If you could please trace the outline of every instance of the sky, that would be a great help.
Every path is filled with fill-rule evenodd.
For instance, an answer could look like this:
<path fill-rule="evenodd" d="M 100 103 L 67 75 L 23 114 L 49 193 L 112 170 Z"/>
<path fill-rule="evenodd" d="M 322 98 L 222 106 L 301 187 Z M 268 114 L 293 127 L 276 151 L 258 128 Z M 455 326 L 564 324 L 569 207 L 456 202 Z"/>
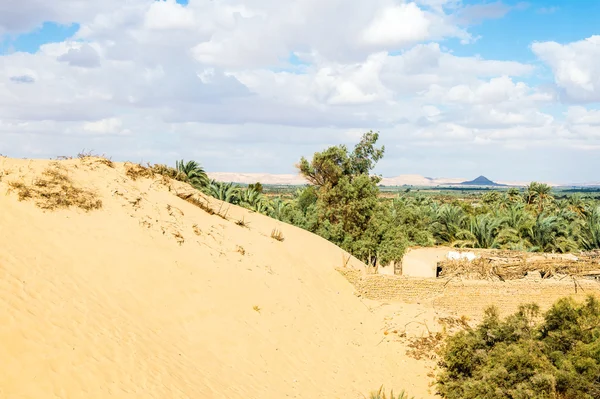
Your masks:
<path fill-rule="evenodd" d="M 297 161 L 331 145 L 344 144 L 351 147 L 369 130 L 378 131 L 387 152 L 375 171 L 387 177 L 403 174 L 471 178 L 481 175 L 500 181 L 543 181 L 555 183 L 600 182 L 600 24 L 600 2 L 593 0 L 476 1 L 472 0 L 102 0 L 8 0 L 0 2 L 0 154 L 13 157 L 50 158 L 92 151 L 122 161 L 174 164 L 177 159 L 195 159 L 211 172 L 294 173 Z"/>

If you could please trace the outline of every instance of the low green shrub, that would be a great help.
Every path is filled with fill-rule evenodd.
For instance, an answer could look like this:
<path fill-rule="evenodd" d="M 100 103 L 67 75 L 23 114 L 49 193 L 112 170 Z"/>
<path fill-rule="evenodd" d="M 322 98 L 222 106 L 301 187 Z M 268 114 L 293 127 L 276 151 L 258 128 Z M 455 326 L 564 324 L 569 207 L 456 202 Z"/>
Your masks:
<path fill-rule="evenodd" d="M 538 305 L 522 305 L 519 311 L 503 320 L 499 316 L 496 308 L 486 310 L 483 322 L 476 328 L 460 332 L 450 337 L 442 351 L 441 371 L 437 383 L 438 394 L 447 399 L 600 399 L 600 301 L 590 295 L 584 303 L 578 303 L 570 298 L 559 299 L 545 314 L 541 314 Z"/>

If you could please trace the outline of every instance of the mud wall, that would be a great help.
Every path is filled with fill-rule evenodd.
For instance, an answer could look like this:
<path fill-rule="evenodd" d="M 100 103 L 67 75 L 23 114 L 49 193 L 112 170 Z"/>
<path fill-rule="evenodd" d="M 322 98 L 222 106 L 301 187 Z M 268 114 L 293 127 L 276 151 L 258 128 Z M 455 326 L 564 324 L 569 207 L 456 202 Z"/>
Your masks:
<path fill-rule="evenodd" d="M 509 281 L 453 280 L 411 278 L 402 276 L 388 276 L 365 274 L 360 271 L 344 269 L 339 269 L 340 273 L 346 277 L 354 286 L 359 296 L 384 302 L 392 302 L 396 301 L 428 303 L 441 310 L 452 312 L 459 316 L 465 315 L 472 318 L 480 318 L 487 306 L 496 305 L 499 309 L 501 314 L 505 315 L 515 312 L 520 304 L 536 302 L 544 311 L 558 299 L 569 295 L 582 301 L 589 293 L 600 297 L 600 282 L 580 279 L 575 283 L 572 279 L 556 280 L 543 280 L 539 278 L 527 278 Z"/>

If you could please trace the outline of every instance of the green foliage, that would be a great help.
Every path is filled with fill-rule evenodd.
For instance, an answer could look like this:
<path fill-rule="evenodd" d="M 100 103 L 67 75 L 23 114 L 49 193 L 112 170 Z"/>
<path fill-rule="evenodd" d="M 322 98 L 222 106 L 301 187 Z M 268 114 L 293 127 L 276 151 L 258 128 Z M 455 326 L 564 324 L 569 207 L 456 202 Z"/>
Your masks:
<path fill-rule="evenodd" d="M 587 250 L 600 249 L 600 206 L 596 206 L 588 212 L 583 212 L 585 219 L 582 230 L 581 245 L 583 249 Z"/>
<path fill-rule="evenodd" d="M 525 190 L 513 188 L 503 191 L 485 190 L 483 194 L 465 193 L 458 195 L 433 197 L 424 195 L 418 190 L 405 189 L 395 198 L 381 198 L 378 184 L 380 177 L 371 173 L 384 154 L 384 147 L 377 148 L 379 133 L 366 132 L 352 150 L 343 145 L 330 147 L 308 159 L 302 157 L 297 167 L 310 184 L 284 196 L 271 196 L 259 181 L 245 188 L 229 183 L 209 181 L 203 169 L 194 161 L 177 161 L 177 169 L 168 168 L 162 173 L 190 183 L 195 187 L 216 198 L 297 226 L 322 236 L 371 265 L 385 265 L 401 258 L 407 246 L 447 245 L 468 248 L 492 248 L 544 252 L 565 252 L 600 249 L 600 204 L 597 199 L 576 194 L 560 198 L 555 197 L 550 186 L 533 181 Z"/>
<path fill-rule="evenodd" d="M 206 188 L 206 193 L 212 196 L 217 199 L 228 203 L 237 204 L 240 202 L 241 188 L 238 186 L 231 183 L 217 182 L 219 181 L 212 180 Z"/>
<path fill-rule="evenodd" d="M 385 392 L 383 386 L 381 386 L 379 390 L 371 392 L 370 397 L 370 399 L 414 399 L 414 397 L 409 397 L 409 395 L 403 390 L 397 395 L 395 395 L 393 389 L 390 393 L 390 396 L 388 397 Z"/>
<path fill-rule="evenodd" d="M 355 146 L 354 151 L 350 153 L 345 145 L 342 145 L 330 147 L 324 151 L 315 153 L 310 163 L 306 158 L 302 157 L 299 164 L 297 166 L 301 174 L 313 185 L 319 188 L 333 187 L 337 185 L 344 176 L 351 182 L 357 177 L 362 176 L 368 176 L 375 165 L 383 156 L 384 152 L 384 147 L 376 148 L 375 145 L 380 135 L 371 131 L 364 134 L 360 142 Z M 370 176 L 371 180 L 376 184 L 381 180 L 378 176 Z"/>
<path fill-rule="evenodd" d="M 300 193 L 297 198 L 299 208 L 306 220 L 302 225 L 343 248 L 370 265 L 385 264 L 401 259 L 408 242 L 401 228 L 396 222 L 391 208 L 378 200 L 379 192 L 377 184 L 380 180 L 379 176 L 371 175 L 371 171 L 384 154 L 384 147 L 377 148 L 378 133 L 370 132 L 364 134 L 361 140 L 351 153 L 344 145 L 331 147 L 322 152 L 317 152 L 310 161 L 303 157 L 298 165 L 299 172 L 311 183 L 311 187 Z"/>
<path fill-rule="evenodd" d="M 437 386 L 439 395 L 447 399 L 474 399 L 478 398 L 507 399 L 600 399 L 600 302 L 590 295 L 585 303 L 577 303 L 571 299 L 560 299 L 541 319 L 538 305 L 522 305 L 518 312 L 503 320 L 499 318 L 497 310 L 493 308 L 487 309 L 482 323 L 476 328 L 460 332 L 448 339 L 442 354 L 442 372 L 438 377 Z"/>
<path fill-rule="evenodd" d="M 199 163 L 195 161 L 189 161 L 185 163 L 183 159 L 176 162 L 176 170 L 186 176 L 187 180 L 190 184 L 196 188 L 201 189 L 207 187 L 209 184 L 209 179 L 206 173 Z"/>
<path fill-rule="evenodd" d="M 260 194 L 262 194 L 264 189 L 262 184 L 259 182 L 255 182 L 257 183 L 251 184 L 248 187 L 249 190 L 253 190 L 259 193 Z"/>

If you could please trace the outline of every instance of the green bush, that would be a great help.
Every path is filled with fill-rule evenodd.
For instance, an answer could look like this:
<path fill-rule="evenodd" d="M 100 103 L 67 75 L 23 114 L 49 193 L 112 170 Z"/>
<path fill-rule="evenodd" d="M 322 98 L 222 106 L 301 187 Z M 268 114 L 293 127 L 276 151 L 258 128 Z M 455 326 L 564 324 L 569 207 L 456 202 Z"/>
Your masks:
<path fill-rule="evenodd" d="M 438 394 L 447 399 L 600 399 L 600 302 L 590 295 L 584 303 L 578 303 L 569 298 L 559 300 L 541 318 L 538 305 L 521 305 L 520 310 L 502 321 L 493 307 L 486 311 L 483 322 L 476 328 L 460 332 L 449 338 L 442 352 L 441 371 L 437 382 Z"/>

